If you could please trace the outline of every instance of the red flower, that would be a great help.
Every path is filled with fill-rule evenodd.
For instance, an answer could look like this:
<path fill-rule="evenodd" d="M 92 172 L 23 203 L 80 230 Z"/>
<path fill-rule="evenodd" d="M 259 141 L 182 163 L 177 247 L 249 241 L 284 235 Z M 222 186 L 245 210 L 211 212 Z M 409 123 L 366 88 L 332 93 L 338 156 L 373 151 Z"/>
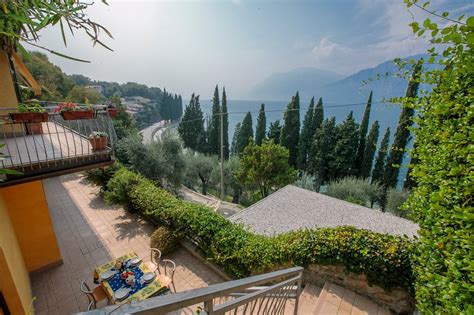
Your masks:
<path fill-rule="evenodd" d="M 64 111 L 70 111 L 77 110 L 75 109 L 79 106 L 75 103 L 69 102 L 65 103 L 62 103 L 58 104 L 54 110 L 55 114 L 56 113 Z"/>

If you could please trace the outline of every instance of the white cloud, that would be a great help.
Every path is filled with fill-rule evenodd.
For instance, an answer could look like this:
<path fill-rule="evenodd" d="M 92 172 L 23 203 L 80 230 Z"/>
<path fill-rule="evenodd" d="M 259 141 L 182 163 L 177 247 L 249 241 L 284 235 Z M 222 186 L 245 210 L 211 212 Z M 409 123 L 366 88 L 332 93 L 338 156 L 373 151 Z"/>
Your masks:
<path fill-rule="evenodd" d="M 353 51 L 353 49 L 344 46 L 331 41 L 328 37 L 323 37 L 317 45 L 312 48 L 312 52 L 317 58 L 322 59 L 333 56 L 333 55 L 346 54 L 351 54 Z"/>
<path fill-rule="evenodd" d="M 367 44 L 365 40 L 363 44 L 355 43 L 351 46 L 332 41 L 327 37 L 322 38 L 311 50 L 313 57 L 314 66 L 319 68 L 331 70 L 342 73 L 349 74 L 368 67 L 372 67 L 382 62 L 399 57 L 404 57 L 426 52 L 429 43 L 427 40 L 415 37 L 412 33 L 408 24 L 412 21 L 412 17 L 402 2 L 388 1 L 371 1 L 363 0 L 359 2 L 357 14 L 361 18 L 365 15 L 371 13 L 370 10 L 375 10 L 379 15 L 378 19 L 373 20 L 370 26 L 373 30 L 378 30 L 380 34 L 377 40 Z"/>

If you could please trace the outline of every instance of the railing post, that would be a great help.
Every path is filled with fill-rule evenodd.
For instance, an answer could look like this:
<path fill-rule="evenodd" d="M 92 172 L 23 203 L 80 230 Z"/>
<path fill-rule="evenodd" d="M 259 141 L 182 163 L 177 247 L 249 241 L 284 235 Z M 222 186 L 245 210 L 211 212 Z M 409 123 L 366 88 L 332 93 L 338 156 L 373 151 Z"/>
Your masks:
<path fill-rule="evenodd" d="M 214 314 L 213 299 L 205 301 L 204 302 L 204 310 L 206 313 L 206 314 L 210 315 Z"/>
<path fill-rule="evenodd" d="M 297 289 L 295 303 L 294 315 L 297 315 L 298 313 L 299 303 L 299 299 L 301 294 L 302 282 L 303 272 L 302 270 L 299 274 L 299 278 L 297 282 Z"/>

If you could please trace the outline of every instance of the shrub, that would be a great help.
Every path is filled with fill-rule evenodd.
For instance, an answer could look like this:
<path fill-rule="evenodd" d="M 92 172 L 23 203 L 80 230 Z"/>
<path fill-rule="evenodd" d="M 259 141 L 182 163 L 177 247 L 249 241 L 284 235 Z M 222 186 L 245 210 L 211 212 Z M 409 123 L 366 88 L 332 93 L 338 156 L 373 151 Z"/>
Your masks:
<path fill-rule="evenodd" d="M 410 191 L 406 189 L 402 189 L 401 192 L 394 188 L 392 188 L 388 190 L 387 197 L 386 209 L 390 212 L 398 216 L 407 217 L 408 213 L 408 211 L 402 208 L 403 204 L 407 201 L 408 197 L 409 197 Z"/>
<path fill-rule="evenodd" d="M 239 225 L 232 223 L 207 207 L 179 200 L 166 191 L 158 187 L 154 183 L 127 170 L 122 170 L 114 176 L 120 178 L 121 187 L 125 187 L 122 199 L 128 199 L 133 207 L 158 222 L 187 237 L 197 245 L 207 259 L 224 268 L 227 273 L 234 277 L 244 277 L 254 273 L 265 272 L 283 266 L 300 265 L 304 266 L 314 263 L 343 265 L 349 271 L 364 273 L 370 282 L 388 289 L 399 286 L 411 291 L 413 278 L 410 260 L 414 244 L 406 238 L 381 234 L 365 230 L 360 230 L 350 227 L 342 227 L 334 229 L 321 229 L 290 232 L 274 237 L 253 234 Z M 108 183 L 113 188 L 114 180 Z"/>
<path fill-rule="evenodd" d="M 330 196 L 350 202 L 365 206 L 369 205 L 369 203 L 372 208 L 374 202 L 381 196 L 382 190 L 381 186 L 376 182 L 372 183 L 367 179 L 362 179 L 354 177 L 346 177 L 339 180 L 330 182 L 327 188 L 326 194 Z"/>
<path fill-rule="evenodd" d="M 107 203 L 112 204 L 118 204 L 122 205 L 126 209 L 130 211 L 134 211 L 133 207 L 131 207 L 130 199 L 128 197 L 128 192 L 134 187 L 142 180 L 141 176 L 135 173 L 129 171 L 123 168 L 114 174 L 114 176 L 108 181 L 106 190 L 104 193 L 104 198 Z"/>
<path fill-rule="evenodd" d="M 117 162 L 112 165 L 108 167 L 102 168 L 98 168 L 90 170 L 86 172 L 86 179 L 90 182 L 101 187 L 101 191 L 104 192 L 106 189 L 107 184 L 111 178 L 115 175 L 116 171 L 117 172 L 124 167 L 119 163 Z"/>
<path fill-rule="evenodd" d="M 303 173 L 300 178 L 299 178 L 292 184 L 294 185 L 301 188 L 312 191 L 315 191 L 315 177 L 311 175 L 304 173 Z"/>
<path fill-rule="evenodd" d="M 159 226 L 154 232 L 151 236 L 150 241 L 150 245 L 152 248 L 156 248 L 160 250 L 163 255 L 169 254 L 170 253 L 179 246 L 180 241 L 182 238 L 182 234 L 172 229 L 165 226 Z"/>

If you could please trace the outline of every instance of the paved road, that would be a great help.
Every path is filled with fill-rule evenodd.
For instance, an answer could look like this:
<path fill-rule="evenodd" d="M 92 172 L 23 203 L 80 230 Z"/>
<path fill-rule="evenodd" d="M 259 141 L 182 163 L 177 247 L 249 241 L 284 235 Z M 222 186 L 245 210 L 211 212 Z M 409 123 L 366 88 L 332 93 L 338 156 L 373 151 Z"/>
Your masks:
<path fill-rule="evenodd" d="M 159 122 L 154 124 L 140 131 L 140 134 L 142 134 L 144 143 L 151 143 L 153 135 L 158 131 L 156 130 L 161 130 L 166 125 L 166 121 L 161 121 Z"/>

